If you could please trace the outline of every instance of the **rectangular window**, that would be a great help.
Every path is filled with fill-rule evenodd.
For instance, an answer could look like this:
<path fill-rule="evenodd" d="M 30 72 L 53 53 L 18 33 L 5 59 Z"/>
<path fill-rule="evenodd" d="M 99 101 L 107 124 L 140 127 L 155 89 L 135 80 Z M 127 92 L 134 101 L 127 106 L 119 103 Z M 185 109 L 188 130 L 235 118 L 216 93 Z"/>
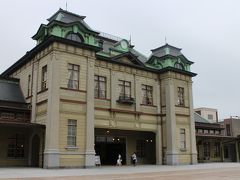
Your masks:
<path fill-rule="evenodd" d="M 152 98 L 153 91 L 153 87 L 151 86 L 146 85 L 142 85 L 142 91 L 143 97 L 142 104 L 147 105 L 153 105 L 153 96 Z"/>
<path fill-rule="evenodd" d="M 71 89 L 79 89 L 79 65 L 69 64 L 68 65 L 68 88 Z"/>
<path fill-rule="evenodd" d="M 177 101 L 177 105 L 180 106 L 184 106 L 184 88 L 180 87 L 178 87 L 178 93 L 177 91 L 178 95 L 177 97 L 178 97 Z"/>
<path fill-rule="evenodd" d="M 12 137 L 8 138 L 8 149 L 7 156 L 10 158 L 19 159 L 24 158 L 24 137 L 21 135 L 17 134 Z"/>
<path fill-rule="evenodd" d="M 28 75 L 28 85 L 27 89 L 28 87 L 27 92 L 27 96 L 30 96 L 31 94 L 31 75 Z"/>
<path fill-rule="evenodd" d="M 213 115 L 212 114 L 208 114 L 208 118 L 209 120 L 213 120 Z"/>
<path fill-rule="evenodd" d="M 41 89 L 42 91 L 46 89 L 47 87 L 47 65 L 46 65 L 42 67 L 42 74 Z"/>
<path fill-rule="evenodd" d="M 68 122 L 68 129 L 67 144 L 69 146 L 76 147 L 76 143 L 77 127 L 77 120 L 75 120 L 69 119 Z"/>
<path fill-rule="evenodd" d="M 124 99 L 128 99 L 131 98 L 131 82 L 120 80 L 119 81 L 120 94 L 120 98 Z"/>
<path fill-rule="evenodd" d="M 230 124 L 227 124 L 226 127 L 226 134 L 227 136 L 231 136 L 230 128 Z"/>
<path fill-rule="evenodd" d="M 186 148 L 186 134 L 185 129 L 181 128 L 180 131 L 180 148 L 181 150 L 185 150 Z"/>
<path fill-rule="evenodd" d="M 94 88 L 95 98 L 103 99 L 106 99 L 106 77 L 95 75 L 95 80 L 94 78 L 95 82 Z"/>

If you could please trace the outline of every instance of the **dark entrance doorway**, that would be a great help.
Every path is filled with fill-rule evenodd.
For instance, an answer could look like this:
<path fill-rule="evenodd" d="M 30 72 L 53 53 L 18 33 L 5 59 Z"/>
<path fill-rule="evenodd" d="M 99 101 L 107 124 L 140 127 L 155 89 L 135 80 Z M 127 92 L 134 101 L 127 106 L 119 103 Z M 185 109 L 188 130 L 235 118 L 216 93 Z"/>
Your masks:
<path fill-rule="evenodd" d="M 120 137 L 102 136 L 96 136 L 95 141 L 95 147 L 96 155 L 99 155 L 101 160 L 101 164 L 104 165 L 116 165 L 119 153 L 121 155 L 122 159 L 122 163 L 123 165 L 126 164 L 126 142 L 125 138 Z"/>
<path fill-rule="evenodd" d="M 39 160 L 40 144 L 40 139 L 38 135 L 35 135 L 32 140 L 32 149 L 31 147 L 32 151 L 31 164 L 31 166 L 35 167 L 39 167 Z"/>

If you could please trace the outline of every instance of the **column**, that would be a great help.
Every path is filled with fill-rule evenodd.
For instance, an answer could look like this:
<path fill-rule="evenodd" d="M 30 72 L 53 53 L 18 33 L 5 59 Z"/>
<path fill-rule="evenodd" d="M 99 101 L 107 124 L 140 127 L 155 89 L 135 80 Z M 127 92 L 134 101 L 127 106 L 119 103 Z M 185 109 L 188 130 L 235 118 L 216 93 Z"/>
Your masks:
<path fill-rule="evenodd" d="M 156 141 L 156 164 L 162 164 L 162 136 L 161 117 L 159 116 L 157 116 L 157 124 Z M 157 114 L 161 114 L 160 103 L 161 99 L 160 98 L 160 87 L 159 83 L 155 82 L 157 83 L 156 86 L 155 90 L 156 94 L 156 100 L 157 110 Z"/>
<path fill-rule="evenodd" d="M 222 140 L 220 143 L 221 155 L 221 159 L 223 163 L 224 161 L 224 146 Z"/>
<path fill-rule="evenodd" d="M 33 74 L 32 81 L 32 102 L 31 106 L 32 104 L 31 113 L 31 122 L 36 122 L 36 110 L 37 96 L 38 86 L 38 82 L 39 66 L 39 61 L 37 61 L 33 63 L 33 71 L 32 76 Z"/>
<path fill-rule="evenodd" d="M 176 124 L 175 105 L 175 94 L 174 84 L 172 79 L 167 79 L 165 90 L 166 94 L 166 118 L 167 136 L 167 144 L 166 159 L 166 163 L 169 165 L 178 165 L 179 162 L 178 157 L 178 153 L 176 149 Z"/>
<path fill-rule="evenodd" d="M 56 53 L 54 52 L 53 51 L 52 58 L 48 60 L 47 69 L 47 85 L 48 89 L 47 96 L 48 97 L 47 108 L 46 130 L 45 140 L 44 161 L 44 168 L 54 168 L 59 167 L 59 116 L 60 118 L 59 111 L 59 99 L 60 87 L 59 89 L 60 83 L 60 72 L 59 74 L 60 69 L 58 60 L 56 57 Z"/>
<path fill-rule="evenodd" d="M 140 107 L 141 101 L 140 103 L 141 93 L 141 83 L 139 83 L 138 76 L 137 78 L 136 74 L 134 74 L 134 88 L 135 102 L 135 111 L 140 111 Z"/>
<path fill-rule="evenodd" d="M 195 125 L 194 115 L 193 104 L 192 86 L 192 82 L 188 82 L 188 88 L 189 98 L 188 96 L 189 100 L 189 104 L 190 120 L 189 118 L 190 124 L 190 146 L 191 160 L 191 164 L 197 164 L 197 157 L 196 142 Z"/>
<path fill-rule="evenodd" d="M 238 141 L 235 142 L 236 152 L 236 162 L 239 162 L 239 152 Z"/>
<path fill-rule="evenodd" d="M 87 105 L 86 120 L 86 142 L 85 161 L 85 167 L 90 167 L 95 166 L 95 158 L 94 139 L 94 59 L 92 59 L 88 58 L 87 69 L 87 102 L 86 107 Z"/>
<path fill-rule="evenodd" d="M 119 94 L 117 94 L 117 87 L 116 87 L 118 80 L 117 82 L 116 74 L 112 69 L 111 71 L 111 75 L 110 79 L 111 77 L 110 84 L 110 88 L 111 96 L 110 94 L 111 103 L 111 107 L 113 110 L 116 106 L 116 101 L 119 96 Z"/>

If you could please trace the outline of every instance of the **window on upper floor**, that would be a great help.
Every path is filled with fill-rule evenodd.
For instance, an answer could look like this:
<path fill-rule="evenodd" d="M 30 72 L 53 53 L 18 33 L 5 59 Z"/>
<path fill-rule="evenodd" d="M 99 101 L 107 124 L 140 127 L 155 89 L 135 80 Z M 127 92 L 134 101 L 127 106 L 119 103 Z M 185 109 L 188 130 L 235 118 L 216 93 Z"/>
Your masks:
<path fill-rule="evenodd" d="M 79 65 L 72 64 L 68 64 L 68 84 L 67 84 L 69 89 L 79 89 Z"/>
<path fill-rule="evenodd" d="M 143 96 L 142 103 L 144 105 L 153 105 L 153 98 L 152 96 L 153 92 L 153 88 L 152 86 L 144 85 L 143 83 L 142 88 L 142 98 Z"/>
<path fill-rule="evenodd" d="M 226 134 L 227 136 L 231 136 L 230 125 L 231 124 L 226 124 Z"/>
<path fill-rule="evenodd" d="M 67 39 L 79 42 L 83 42 L 83 41 L 82 37 L 78 34 L 74 33 L 69 33 L 66 37 Z"/>
<path fill-rule="evenodd" d="M 69 119 L 68 122 L 68 130 L 67 141 L 67 145 L 71 147 L 76 147 L 76 143 L 77 129 L 77 120 Z"/>
<path fill-rule="evenodd" d="M 28 80 L 27 93 L 28 98 L 31 94 L 31 75 L 28 75 Z"/>
<path fill-rule="evenodd" d="M 95 84 L 94 87 L 94 92 L 95 98 L 104 99 L 106 99 L 106 77 L 95 75 L 94 79 L 95 83 L 94 81 Z"/>
<path fill-rule="evenodd" d="M 119 80 L 120 95 L 120 98 L 123 99 L 127 99 L 131 98 L 131 82 L 122 80 Z"/>
<path fill-rule="evenodd" d="M 184 70 L 184 66 L 180 63 L 175 63 L 174 67 L 178 69 Z"/>
<path fill-rule="evenodd" d="M 46 65 L 42 67 L 42 74 L 41 89 L 42 91 L 46 89 L 47 89 L 47 65 Z"/>
<path fill-rule="evenodd" d="M 184 106 L 184 88 L 182 87 L 178 87 L 177 92 L 177 99 L 178 97 L 177 101 L 177 105 L 180 106 Z"/>
<path fill-rule="evenodd" d="M 209 120 L 213 120 L 213 115 L 212 114 L 208 114 L 208 118 Z"/>
<path fill-rule="evenodd" d="M 180 128 L 180 148 L 181 150 L 185 150 L 186 148 L 186 132 L 184 128 Z"/>
<path fill-rule="evenodd" d="M 10 158 L 19 159 L 24 158 L 25 142 L 24 136 L 19 134 L 15 134 L 14 136 L 8 138 L 8 146 L 7 157 Z"/>

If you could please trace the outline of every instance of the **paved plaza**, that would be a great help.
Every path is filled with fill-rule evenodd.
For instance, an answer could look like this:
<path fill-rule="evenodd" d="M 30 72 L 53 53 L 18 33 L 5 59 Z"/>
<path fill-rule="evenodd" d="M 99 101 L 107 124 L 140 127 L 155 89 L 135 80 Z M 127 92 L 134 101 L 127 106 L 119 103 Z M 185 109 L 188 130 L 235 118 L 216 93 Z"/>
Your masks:
<path fill-rule="evenodd" d="M 52 169 L 30 168 L 0 168 L 0 179 L 11 180 L 129 180 L 127 179 L 134 180 L 158 180 L 156 179 L 165 180 L 201 180 L 205 179 L 210 180 L 240 180 L 240 163 L 210 163 L 208 164 L 189 165 L 173 166 L 147 165 L 134 167 L 130 166 L 114 167 L 106 166 L 98 167 L 90 169 Z"/>

